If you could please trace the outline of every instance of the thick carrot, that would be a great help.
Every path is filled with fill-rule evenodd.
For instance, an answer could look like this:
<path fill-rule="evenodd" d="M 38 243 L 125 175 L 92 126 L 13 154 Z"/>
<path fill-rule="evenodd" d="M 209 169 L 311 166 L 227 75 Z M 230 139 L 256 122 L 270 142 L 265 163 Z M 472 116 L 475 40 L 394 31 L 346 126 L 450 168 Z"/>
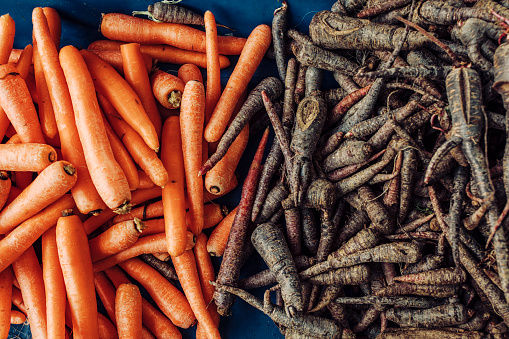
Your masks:
<path fill-rule="evenodd" d="M 30 143 L 26 143 L 22 144 L 0 144 L 0 169 L 8 171 L 26 171 L 39 172 L 41 171 L 55 161 L 57 156 L 54 148 L 46 144 Z"/>
<path fill-rule="evenodd" d="M 98 94 L 99 102 L 109 123 L 126 148 L 133 159 L 147 174 L 156 185 L 163 187 L 168 182 L 168 174 L 157 154 L 155 150 L 151 149 L 143 140 L 139 133 L 120 117 L 110 101 L 105 96 Z"/>
<path fill-rule="evenodd" d="M 151 74 L 150 78 L 152 89 L 153 94 L 159 103 L 164 107 L 170 109 L 174 109 L 179 108 L 181 104 L 182 94 L 185 84 L 179 77 L 173 75 L 161 70 L 156 70 Z"/>
<path fill-rule="evenodd" d="M 131 283 L 129 284 L 123 284 L 119 285 L 116 291 L 115 306 L 115 315 L 118 331 L 119 339 L 140 338 L 142 335 L 142 298 L 139 288 Z"/>
<path fill-rule="evenodd" d="M 5 15 L 0 16 L 0 64 L 5 64 L 9 61 L 9 57 L 13 48 L 14 39 L 15 33 L 15 22 L 12 17 L 8 14 L 3 14 Z"/>
<path fill-rule="evenodd" d="M 119 264 L 132 278 L 136 280 L 144 287 L 161 310 L 177 327 L 188 328 L 195 322 L 196 318 L 192 310 L 188 301 L 182 292 L 181 292 L 153 268 L 139 259 L 134 258 L 124 261 Z"/>
<path fill-rule="evenodd" d="M 118 213 L 124 213 L 129 210 L 129 202 L 131 198 L 130 188 L 124 173 L 114 158 L 113 152 L 109 143 L 95 91 L 94 82 L 80 51 L 74 47 L 69 45 L 62 48 L 59 55 L 61 65 L 68 85 L 74 111 L 76 124 L 83 149 L 85 158 L 93 183 L 102 199 L 109 208 L 118 209 Z"/>
<path fill-rule="evenodd" d="M 159 139 L 161 138 L 162 122 L 150 84 L 149 73 L 145 71 L 143 60 L 143 55 L 140 50 L 140 44 L 135 43 L 121 45 L 120 49 L 122 56 L 122 61 L 125 79 L 128 82 L 138 95 L 147 114 L 155 127 Z"/>
<path fill-rule="evenodd" d="M 66 294 L 65 285 L 62 271 L 60 265 L 56 240 L 56 227 L 52 225 L 42 236 L 42 257 L 43 275 L 46 298 L 47 328 L 48 338 L 65 338 L 65 322 Z M 55 220 L 54 225 L 57 225 Z M 16 232 L 17 229 L 11 233 Z"/>
<path fill-rule="evenodd" d="M 94 286 L 92 263 L 88 246 L 88 240 L 81 221 L 79 217 L 75 215 L 70 215 L 59 218 L 56 228 L 56 236 L 59 259 L 63 274 L 68 298 L 72 315 L 74 338 L 98 338 L 97 305 Z"/>
<path fill-rule="evenodd" d="M 44 137 L 41 128 L 35 107 L 27 87 L 26 83 L 20 75 L 16 67 L 11 64 L 0 65 L 0 105 L 4 110 L 16 132 L 24 143 L 30 142 L 41 143 L 45 143 Z"/>
<path fill-rule="evenodd" d="M 208 311 L 203 295 L 195 257 L 192 250 L 188 250 L 178 257 L 172 257 L 172 261 L 176 270 L 181 285 L 192 309 L 197 319 L 205 328 L 209 339 L 217 338 L 221 337 L 216 324 Z"/>
<path fill-rule="evenodd" d="M 79 178 L 71 192 L 81 213 L 94 213 L 103 209 L 106 207 L 91 180 L 86 164 L 74 117 L 72 103 L 64 74 L 59 61 L 57 49 L 52 39 L 49 27 L 44 12 L 40 7 L 35 7 L 32 13 L 33 32 L 34 36 L 52 103 L 58 130 L 58 134 L 61 142 L 63 158 L 76 166 Z"/>
<path fill-rule="evenodd" d="M 195 64 L 187 63 L 182 65 L 181 65 L 178 70 L 177 76 L 182 80 L 184 84 L 191 80 L 195 80 L 199 82 L 203 83 L 203 77 L 199 68 Z"/>
<path fill-rule="evenodd" d="M 207 251 L 213 256 L 222 256 L 226 247 L 227 242 L 228 238 L 238 207 L 235 207 L 214 229 L 211 234 L 207 242 Z"/>
<path fill-rule="evenodd" d="M 42 269 L 41 268 L 34 248 L 31 246 L 20 256 L 13 262 L 12 267 L 20 288 L 24 306 L 26 307 L 27 316 L 30 320 L 30 327 L 33 338 L 47 338 L 47 328 L 46 311 L 45 292 Z"/>
<path fill-rule="evenodd" d="M 88 244 L 90 249 L 91 257 L 92 261 L 94 262 L 124 250 L 134 244 L 146 226 L 141 220 L 134 218 L 136 219 L 117 223 L 96 237 L 89 240 Z"/>
<path fill-rule="evenodd" d="M 162 200 L 164 217 L 164 221 L 168 254 L 176 256 L 181 255 L 185 250 L 185 235 L 187 231 L 186 218 L 186 200 L 184 191 L 185 183 L 184 160 L 182 150 L 182 145 L 179 116 L 173 116 L 167 118 L 163 126 L 162 139 L 161 160 L 168 173 L 169 177 L 168 184 L 162 189 Z"/>
<path fill-rule="evenodd" d="M 142 105 L 138 96 L 128 83 L 118 73 L 114 68 L 94 54 L 85 50 L 80 50 L 81 53 L 87 65 L 91 75 L 97 92 L 105 96 L 112 104 L 125 121 L 135 130 L 137 131 L 149 147 L 154 150 L 158 150 L 159 144 L 157 133 L 154 126 L 150 120 Z"/>
<path fill-rule="evenodd" d="M 188 225 L 190 230 L 197 236 L 203 228 L 203 220 L 204 216 L 203 205 L 203 179 L 197 175 L 202 165 L 202 146 L 205 105 L 205 92 L 203 84 L 197 81 L 189 81 L 185 86 L 182 99 L 182 103 L 180 111 L 180 125 L 182 141 L 182 145 L 187 193 L 189 200 L 189 208 L 192 215 L 192 224 Z"/>
<path fill-rule="evenodd" d="M 12 292 L 13 275 L 12 267 L 8 267 L 0 272 L 0 338 L 8 338 L 10 324 L 9 320 L 10 320 Z"/>
<path fill-rule="evenodd" d="M 166 45 L 142 44 L 140 47 L 140 51 L 145 54 L 162 63 L 168 63 L 180 65 L 191 63 L 196 65 L 202 68 L 206 68 L 207 65 L 206 54 L 204 53 L 185 50 Z M 107 40 L 95 40 L 88 47 L 89 50 L 119 50 L 121 45 L 126 42 Z M 229 58 L 223 55 L 219 55 L 220 69 L 226 68 L 230 66 Z"/>
<path fill-rule="evenodd" d="M 0 212 L 0 232 L 5 234 L 21 223 L 37 213 L 64 195 L 76 182 L 76 170 L 68 161 L 57 161 L 45 168 L 28 187 L 24 190 L 8 205 Z"/>
<path fill-rule="evenodd" d="M 206 52 L 205 41 L 205 32 L 199 30 L 186 25 L 169 23 L 159 23 L 146 19 L 139 18 L 124 14 L 118 13 L 109 13 L 103 15 L 100 27 L 101 32 L 107 39 L 129 42 L 136 42 L 142 44 L 165 44 L 183 49 L 201 52 Z M 219 50 L 222 55 L 239 55 L 243 49 L 246 39 L 232 36 L 220 36 L 218 39 Z"/>
<path fill-rule="evenodd" d="M 256 27 L 251 33 L 248 38 L 236 65 L 216 106 L 204 131 L 205 139 L 209 142 L 213 142 L 219 140 L 225 129 L 235 106 L 241 94 L 247 86 L 272 41 L 271 30 L 269 26 L 263 24 Z"/>

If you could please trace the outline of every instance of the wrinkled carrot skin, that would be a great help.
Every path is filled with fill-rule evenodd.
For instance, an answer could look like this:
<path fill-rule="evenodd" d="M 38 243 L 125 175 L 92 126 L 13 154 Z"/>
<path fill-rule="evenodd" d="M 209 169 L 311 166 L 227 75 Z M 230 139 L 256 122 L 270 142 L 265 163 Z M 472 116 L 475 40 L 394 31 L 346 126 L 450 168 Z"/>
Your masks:
<path fill-rule="evenodd" d="M 0 272 L 0 338 L 7 338 L 9 333 L 10 323 L 11 306 L 12 292 L 12 286 L 14 274 L 11 267 L 9 267 Z"/>
<path fill-rule="evenodd" d="M 129 284 L 123 284 L 119 285 L 116 291 L 115 306 L 115 314 L 119 338 L 119 339 L 138 338 L 142 337 L 142 298 L 138 287 L 131 283 Z"/>
<path fill-rule="evenodd" d="M 166 45 L 141 44 L 140 47 L 141 52 L 162 63 L 168 63 L 180 65 L 191 63 L 196 65 L 201 68 L 206 68 L 207 64 L 206 55 L 207 54 L 203 53 L 185 50 Z M 89 50 L 119 50 L 121 45 L 126 42 L 107 40 L 95 40 L 88 47 Z M 223 69 L 229 67 L 230 63 L 228 57 L 221 55 L 219 56 L 220 68 Z"/>
<path fill-rule="evenodd" d="M 88 246 L 88 240 L 81 221 L 77 215 L 71 215 L 59 218 L 56 228 L 56 233 L 58 253 L 66 288 L 67 296 L 71 308 L 74 338 L 98 337 L 97 305 L 94 285 L 92 263 Z"/>
<path fill-rule="evenodd" d="M 109 13 L 103 15 L 100 27 L 101 32 L 107 39 L 129 42 L 136 42 L 142 44 L 165 44 L 183 49 L 201 52 L 206 52 L 205 41 L 205 32 L 196 29 L 185 25 L 169 23 L 159 23 L 146 19 L 139 18 L 124 14 L 116 13 Z M 240 55 L 247 39 L 234 37 L 222 36 L 218 38 L 219 50 L 222 55 Z"/>

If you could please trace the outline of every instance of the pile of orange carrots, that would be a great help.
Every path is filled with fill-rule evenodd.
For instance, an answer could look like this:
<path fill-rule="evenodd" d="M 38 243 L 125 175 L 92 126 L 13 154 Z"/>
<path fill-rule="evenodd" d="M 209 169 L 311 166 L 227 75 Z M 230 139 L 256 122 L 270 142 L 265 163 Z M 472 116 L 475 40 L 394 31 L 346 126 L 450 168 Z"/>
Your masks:
<path fill-rule="evenodd" d="M 231 119 L 242 105 L 247 86 L 271 42 L 271 29 L 266 25 L 257 26 L 248 38 L 218 36 L 214 16 L 209 10 L 205 14 L 205 31 L 179 24 L 161 23 L 117 13 L 104 14 L 100 30 L 109 40 L 97 41 L 82 51 L 70 45 L 60 47 L 60 17 L 55 9 L 36 7 L 32 11 L 33 43 L 22 50 L 13 49 L 15 23 L 7 13 L 0 17 L 0 133 L 3 141 L 0 148 L 0 338 L 7 338 L 10 324 L 22 322 L 27 318 L 34 338 L 181 338 L 178 328 L 188 328 L 198 323 L 196 338 L 221 338 L 218 329 L 219 317 L 212 299 L 214 287 L 207 282 L 216 279 L 209 253 L 220 256 L 224 250 L 235 210 L 227 214 L 222 207 L 212 201 L 236 187 L 235 169 L 247 144 L 248 129 L 237 137 L 235 151 L 229 152 L 205 177 L 197 175 Z M 148 253 L 173 262 L 183 293 L 157 270 L 136 256 Z M 220 70 L 231 64 L 225 55 L 241 55 L 226 87 L 221 89 Z M 152 68 L 155 59 L 182 65 L 177 76 Z M 135 280 L 150 294 L 157 307 L 142 297 Z M 97 294 L 108 316 L 98 312 Z M 202 230 L 216 226 L 208 239 Z M 221 187 L 219 195 L 206 187 Z M 199 68 L 206 68 L 206 85 Z"/>

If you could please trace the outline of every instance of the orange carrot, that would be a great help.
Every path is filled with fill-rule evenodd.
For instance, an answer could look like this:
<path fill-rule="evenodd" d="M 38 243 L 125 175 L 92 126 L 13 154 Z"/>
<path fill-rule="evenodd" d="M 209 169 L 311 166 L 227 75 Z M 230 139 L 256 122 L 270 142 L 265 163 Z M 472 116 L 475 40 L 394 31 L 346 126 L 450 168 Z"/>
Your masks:
<path fill-rule="evenodd" d="M 5 14 L 0 17 L 0 64 L 4 64 L 9 61 L 9 57 L 13 48 L 14 39 L 15 33 L 15 22 L 9 14 Z"/>
<path fill-rule="evenodd" d="M 116 110 L 105 96 L 99 94 L 98 96 L 99 102 L 109 123 L 126 148 L 133 159 L 147 174 L 156 185 L 163 187 L 168 182 L 168 174 L 156 152 L 147 145 L 136 131 L 124 120 L 118 115 Z"/>
<path fill-rule="evenodd" d="M 212 301 L 215 288 L 208 281 L 215 281 L 215 271 L 211 259 L 209 252 L 207 250 L 207 237 L 202 231 L 197 237 L 195 246 L 193 250 L 196 259 L 196 263 L 198 270 L 201 286 L 202 291 L 205 302 L 208 306 L 211 301 Z"/>
<path fill-rule="evenodd" d="M 162 201 L 168 254 L 179 255 L 185 251 L 185 236 L 187 231 L 186 218 L 186 202 L 184 190 L 185 185 L 184 158 L 183 160 L 181 134 L 179 117 L 176 116 L 167 118 L 163 126 L 161 159 L 165 168 L 166 168 L 169 176 L 168 184 L 162 189 Z"/>
<path fill-rule="evenodd" d="M 141 53 L 139 44 L 135 43 L 121 45 L 120 49 L 122 57 L 122 61 L 124 72 L 124 77 L 138 95 L 146 112 L 153 124 L 156 130 L 159 139 L 161 138 L 162 122 L 151 87 L 149 76 L 150 71 L 146 73 L 143 63 L 144 54 Z"/>
<path fill-rule="evenodd" d="M 0 210 L 2 209 L 6 202 L 8 198 L 11 188 L 12 183 L 7 172 L 3 171 L 0 171 Z"/>
<path fill-rule="evenodd" d="M 125 76 L 123 57 L 122 56 L 120 50 L 87 50 L 96 55 L 109 64 L 117 71 L 120 75 Z M 148 74 L 150 72 L 154 64 L 154 60 L 148 55 L 142 53 L 141 60 L 142 66 Z"/>
<path fill-rule="evenodd" d="M 142 298 L 139 289 L 136 285 L 131 283 L 127 284 L 123 284 L 119 285 L 116 291 L 115 306 L 115 315 L 118 331 L 119 339 L 123 339 L 140 338 L 142 335 Z"/>
<path fill-rule="evenodd" d="M 0 66 L 0 105 L 4 110 L 16 132 L 24 143 L 32 142 L 39 143 L 45 143 L 44 137 L 41 128 L 35 107 L 25 82 L 13 64 L 4 64 Z"/>
<path fill-rule="evenodd" d="M 13 48 L 9 56 L 8 63 L 13 63 L 15 64 L 18 60 L 21 54 L 22 50 L 22 49 L 17 48 Z M 97 40 L 100 41 L 102 40 Z M 104 41 L 106 41 L 105 39 Z"/>
<path fill-rule="evenodd" d="M 26 315 L 27 313 L 26 308 L 23 302 L 23 298 L 20 289 L 13 284 L 12 289 L 12 304 L 14 305 L 22 312 Z"/>
<path fill-rule="evenodd" d="M 205 53 L 205 32 L 199 30 L 186 25 L 169 23 L 161 23 L 120 13 L 109 13 L 103 15 L 100 27 L 101 32 L 107 39 L 129 42 L 136 42 L 142 44 L 165 44 L 183 49 L 201 52 Z M 222 55 L 239 55 L 247 39 L 231 36 L 218 36 L 219 51 Z"/>
<path fill-rule="evenodd" d="M 94 83 L 85 63 L 78 49 L 69 45 L 62 48 L 59 55 L 61 65 L 68 85 L 74 111 L 76 123 L 88 170 L 91 176 L 93 183 L 102 199 L 109 208 L 118 209 L 118 213 L 125 213 L 129 211 L 129 202 L 131 198 L 130 188 L 124 173 L 114 158 L 113 152 L 109 143 L 95 91 Z"/>
<path fill-rule="evenodd" d="M 116 325 L 115 310 L 115 303 L 116 289 L 112 282 L 108 278 L 104 272 L 95 272 L 93 276 L 94 276 L 94 284 L 96 292 L 100 299 L 102 304 L 110 319 L 112 323 Z"/>
<path fill-rule="evenodd" d="M 113 129 L 102 113 L 102 119 L 110 145 L 112 149 L 114 157 L 117 162 L 122 169 L 126 177 L 130 190 L 133 191 L 139 188 L 140 181 L 139 174 L 138 170 L 134 161 L 122 142 Z"/>
<path fill-rule="evenodd" d="M 56 224 L 57 220 L 61 215 L 62 211 L 72 209 L 75 205 L 71 196 L 67 194 L 65 195 L 40 212 L 23 222 L 3 238 L 0 242 L 0 269 L 5 269 L 40 237 L 44 233 L 51 227 Z"/>
<path fill-rule="evenodd" d="M 26 309 L 27 316 L 30 320 L 30 330 L 34 338 L 47 338 L 47 329 L 46 310 L 45 291 L 42 271 L 37 256 L 33 247 L 31 246 L 20 256 L 13 262 L 12 267 L 20 288 L 24 305 Z"/>
<path fill-rule="evenodd" d="M 180 113 L 180 123 L 185 174 L 187 192 L 189 200 L 189 208 L 192 215 L 192 223 L 188 225 L 190 230 L 197 236 L 203 228 L 203 220 L 204 216 L 203 205 L 203 179 L 197 175 L 202 165 L 202 148 L 204 117 L 205 101 L 205 94 L 203 84 L 197 81 L 189 81 L 185 86 L 182 98 L 182 103 Z"/>
<path fill-rule="evenodd" d="M 177 327 L 188 328 L 195 322 L 196 318 L 190 305 L 189 302 L 183 294 L 156 270 L 136 257 L 125 261 L 119 264 L 132 278 L 136 280 L 144 287 L 161 310 Z"/>
<path fill-rule="evenodd" d="M 230 146 L 223 158 L 206 173 L 205 178 L 205 187 L 210 193 L 215 194 L 221 193 L 225 189 L 229 187 L 230 181 L 234 176 L 236 170 L 242 156 L 247 145 L 249 137 L 249 124 L 246 124 Z"/>
<path fill-rule="evenodd" d="M 60 65 L 57 49 L 53 41 L 44 11 L 39 7 L 35 7 L 32 13 L 33 32 L 52 103 L 62 149 L 63 159 L 72 163 L 77 169 L 79 179 L 71 191 L 79 210 L 84 214 L 91 213 L 97 213 L 106 207 L 93 184 L 86 166 L 85 160 L 75 121 L 71 100 L 64 73 Z"/>
<path fill-rule="evenodd" d="M 12 294 L 13 272 L 11 267 L 7 267 L 7 268 L 0 272 L 0 338 L 8 338 L 10 324 L 11 304 Z"/>
<path fill-rule="evenodd" d="M 205 124 L 207 124 L 218 101 L 221 95 L 221 88 L 220 73 L 217 29 L 214 13 L 209 11 L 205 11 L 204 16 L 206 39 L 207 69 L 206 99 Z"/>
<path fill-rule="evenodd" d="M 105 96 L 112 104 L 125 121 L 135 130 L 137 131 L 150 148 L 157 151 L 159 148 L 159 142 L 155 128 L 144 109 L 137 94 L 131 87 L 114 68 L 97 56 L 86 50 L 80 50 L 81 53 L 87 65 L 93 80 L 97 92 Z"/>
<path fill-rule="evenodd" d="M 102 314 L 98 312 L 98 323 L 99 339 L 114 339 L 118 338 L 118 333 L 116 328 L 114 324 L 106 317 Z"/>
<path fill-rule="evenodd" d="M 65 312 L 67 300 L 64 280 L 62 271 L 60 265 L 56 240 L 56 227 L 52 225 L 42 236 L 42 261 L 43 275 L 46 298 L 47 326 L 47 333 L 48 338 L 65 338 Z M 11 234 L 17 231 L 19 227 L 18 226 Z M 57 225 L 55 220 L 54 225 Z"/>
<path fill-rule="evenodd" d="M 51 7 L 43 7 L 43 11 L 47 21 L 51 37 L 56 48 L 59 49 L 60 44 L 61 32 L 61 21 L 60 16 L 57 10 Z"/>
<path fill-rule="evenodd" d="M 222 221 L 224 217 L 229 213 L 226 207 L 219 204 L 209 203 L 203 205 L 204 213 L 204 218 L 203 229 L 207 229 L 217 225 L 218 223 Z M 191 214 L 189 212 L 185 214 L 188 225 L 192 222 L 191 218 Z"/>
<path fill-rule="evenodd" d="M 168 63 L 180 65 L 191 63 L 203 68 L 207 67 L 206 53 L 197 52 L 181 49 L 166 45 L 142 44 L 140 47 L 140 51 L 145 54 L 162 63 Z M 126 42 L 108 40 L 95 40 L 88 47 L 89 50 L 120 50 L 120 46 Z M 230 66 L 229 58 L 223 55 L 219 55 L 220 69 L 226 68 Z"/>
<path fill-rule="evenodd" d="M 31 45 L 27 45 L 23 50 L 15 66 L 18 71 L 20 76 L 25 80 L 26 80 L 30 71 L 31 65 L 32 67 L 33 53 L 33 46 Z"/>
<path fill-rule="evenodd" d="M 224 252 L 230 231 L 234 219 L 237 211 L 237 207 L 235 207 L 216 227 L 212 232 L 208 240 L 207 245 L 207 251 L 213 256 L 222 256 Z"/>
<path fill-rule="evenodd" d="M 142 309 L 143 325 L 147 328 L 158 338 L 172 338 L 179 339 L 183 337 L 174 324 L 162 313 L 143 297 L 142 299 Z M 130 283 L 130 280 L 121 268 L 114 266 L 106 270 L 106 274 L 116 288 L 123 283 Z"/>
<path fill-rule="evenodd" d="M 184 84 L 191 80 L 195 80 L 199 82 L 203 83 L 203 77 L 201 72 L 199 68 L 195 64 L 187 63 L 179 67 L 178 72 L 178 77 L 182 80 Z"/>
<path fill-rule="evenodd" d="M 151 74 L 150 78 L 152 89 L 153 94 L 159 103 L 164 107 L 170 109 L 174 109 L 179 108 L 181 104 L 182 94 L 185 85 L 183 81 L 178 77 L 161 70 L 156 70 Z"/>
<path fill-rule="evenodd" d="M 151 188 L 155 186 L 154 182 L 153 182 L 147 174 L 142 170 L 139 169 L 137 170 L 138 174 L 139 182 L 138 189 L 142 189 Z"/>
<path fill-rule="evenodd" d="M 272 40 L 270 27 L 264 24 L 254 28 L 247 40 L 244 48 L 221 96 L 216 105 L 204 132 L 205 139 L 209 142 L 213 142 L 219 140 L 225 130 L 237 102 L 242 93 L 247 87 L 248 84 L 258 67 Z"/>
<path fill-rule="evenodd" d="M 62 270 L 71 311 L 72 315 L 74 338 L 98 338 L 97 305 L 94 286 L 92 264 L 88 247 L 88 240 L 81 221 L 77 215 L 70 215 L 59 218 L 56 228 L 56 235 L 59 259 Z"/>
<path fill-rule="evenodd" d="M 91 258 L 93 262 L 122 251 L 134 244 L 146 226 L 140 219 L 135 218 L 135 219 L 115 224 L 99 235 L 97 237 L 90 239 L 88 243 L 91 255 Z"/>
<path fill-rule="evenodd" d="M 45 78 L 43 69 L 38 50 L 37 51 L 37 47 L 34 51 L 34 72 L 36 85 L 38 109 L 41 126 L 43 132 L 45 136 L 52 138 L 56 136 L 58 132 L 55 116 L 48 87 Z"/>
<path fill-rule="evenodd" d="M 10 324 L 13 324 L 18 325 L 22 324 L 26 321 L 26 317 L 24 313 L 21 312 L 16 310 L 11 310 L 10 313 Z"/>
<path fill-rule="evenodd" d="M 219 331 L 216 325 L 207 309 L 200 283 L 200 279 L 194 254 L 192 250 L 188 250 L 178 257 L 172 257 L 172 261 L 179 278 L 179 282 L 181 285 L 192 309 L 199 323 L 200 323 L 205 327 L 208 339 L 221 338 Z"/>
<path fill-rule="evenodd" d="M 74 167 L 67 161 L 56 161 L 44 169 L 28 187 L 24 190 L 8 205 L 0 212 L 0 233 L 4 234 L 12 229 L 61 197 L 73 186 L 76 181 L 76 172 Z"/>
<path fill-rule="evenodd" d="M 46 144 L 30 143 L 19 144 L 12 143 L 8 144 L 0 144 L 0 169 L 8 171 L 25 171 L 40 172 L 56 160 L 57 156 L 54 148 Z"/>

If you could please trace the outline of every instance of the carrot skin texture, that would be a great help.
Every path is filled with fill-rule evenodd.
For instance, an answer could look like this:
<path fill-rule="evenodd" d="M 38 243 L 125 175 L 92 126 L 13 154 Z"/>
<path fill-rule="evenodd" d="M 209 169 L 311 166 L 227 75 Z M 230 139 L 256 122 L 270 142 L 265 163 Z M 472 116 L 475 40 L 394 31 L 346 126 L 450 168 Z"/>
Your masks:
<path fill-rule="evenodd" d="M 264 150 L 267 142 L 269 129 L 266 129 L 255 154 L 243 186 L 240 202 L 233 223 L 223 257 L 216 281 L 222 284 L 234 284 L 238 281 L 240 272 L 241 259 L 238 254 L 244 246 L 253 205 L 254 203 L 255 191 L 260 175 L 263 166 L 261 164 Z M 224 315 L 228 314 L 234 301 L 233 295 L 229 294 L 228 292 L 216 290 L 214 294 L 214 299 L 217 306 L 219 314 Z"/>
<path fill-rule="evenodd" d="M 12 270 L 12 267 L 8 267 L 0 272 L 0 338 L 7 338 L 8 336 L 10 325 L 10 318 L 12 299 L 12 285 L 14 274 Z"/>
<path fill-rule="evenodd" d="M 120 284 L 116 290 L 115 307 L 115 314 L 117 327 L 118 331 L 119 339 L 138 338 L 142 337 L 142 300 L 140 292 L 137 286 L 133 284 Z"/>
<path fill-rule="evenodd" d="M 15 33 L 15 22 L 12 17 L 8 14 L 3 14 L 5 15 L 0 16 L 0 64 L 5 64 L 9 61 L 9 57 L 13 48 Z"/>
<path fill-rule="evenodd" d="M 97 305 L 94 284 L 92 264 L 88 247 L 88 240 L 82 223 L 79 217 L 75 215 L 70 215 L 59 218 L 56 228 L 57 245 L 59 257 L 65 284 L 73 321 L 73 330 L 75 337 L 80 338 L 90 337 L 94 338 L 98 337 Z"/>
<path fill-rule="evenodd" d="M 210 254 L 210 255 L 219 257 L 223 255 L 227 242 L 230 231 L 237 212 L 238 207 L 235 207 L 216 227 L 212 232 L 207 242 L 207 250 Z"/>
<path fill-rule="evenodd" d="M 260 63 L 272 40 L 270 27 L 264 24 L 256 26 L 248 38 L 237 63 L 217 104 L 204 131 L 205 139 L 209 142 L 214 142 L 220 139 L 226 128 L 236 104 L 243 91 L 244 91 Z"/>
<path fill-rule="evenodd" d="M 117 330 L 114 324 L 105 316 L 102 313 L 98 312 L 98 324 L 99 338 L 102 339 L 113 339 L 118 338 L 118 335 Z"/>
<path fill-rule="evenodd" d="M 46 144 L 32 143 L 23 143 L 19 144 L 0 144 L 0 168 L 5 171 L 25 171 L 40 172 L 56 160 L 57 156 L 55 149 L 51 146 Z"/>

